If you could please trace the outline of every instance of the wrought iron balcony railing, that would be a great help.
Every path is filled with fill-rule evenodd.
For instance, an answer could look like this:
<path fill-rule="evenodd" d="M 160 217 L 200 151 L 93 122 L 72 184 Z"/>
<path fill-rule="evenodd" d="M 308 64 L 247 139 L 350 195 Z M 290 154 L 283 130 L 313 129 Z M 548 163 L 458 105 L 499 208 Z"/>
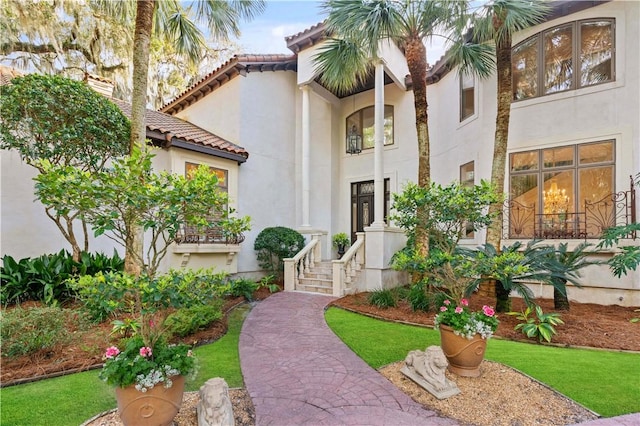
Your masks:
<path fill-rule="evenodd" d="M 183 226 L 176 236 L 175 240 L 177 244 L 239 244 L 244 241 L 245 237 L 242 233 L 232 233 L 224 232 L 221 227 L 211 227 L 202 229 L 202 228 L 194 226 Z"/>
<path fill-rule="evenodd" d="M 506 200 L 503 212 L 503 237 L 513 239 L 599 239 L 605 230 L 612 227 L 628 225 L 636 222 L 636 195 L 632 178 L 629 190 L 611 194 L 595 202 L 585 201 L 580 212 L 565 212 L 549 214 L 538 213 L 535 204 L 526 205 L 514 200 Z M 626 237 L 633 240 L 637 237 L 636 233 L 632 232 Z"/>

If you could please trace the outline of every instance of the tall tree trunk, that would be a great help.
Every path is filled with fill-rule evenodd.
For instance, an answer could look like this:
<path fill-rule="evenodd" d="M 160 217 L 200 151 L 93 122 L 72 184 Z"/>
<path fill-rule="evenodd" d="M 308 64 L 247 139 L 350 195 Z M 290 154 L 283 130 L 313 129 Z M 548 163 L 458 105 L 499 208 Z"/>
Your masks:
<path fill-rule="evenodd" d="M 417 182 L 420 187 L 429 187 L 431 182 L 430 173 L 430 147 L 428 127 L 428 113 L 427 92 L 426 69 L 427 71 L 426 49 L 421 39 L 416 38 L 408 41 L 405 52 L 407 63 L 412 80 L 418 145 L 418 178 Z M 427 230 L 419 225 L 416 229 L 416 250 L 421 257 L 427 257 L 429 253 L 429 236 Z M 416 212 L 419 223 L 426 213 L 423 208 Z M 415 282 L 418 277 L 413 277 Z"/>
<path fill-rule="evenodd" d="M 497 110 L 491 180 L 498 194 L 504 194 L 504 182 L 505 178 L 509 127 L 512 90 L 511 61 L 511 35 L 503 37 L 497 42 L 496 47 L 497 93 Z M 486 242 L 492 245 L 500 252 L 503 219 L 502 212 L 503 203 L 495 203 L 490 206 L 489 213 L 495 215 L 492 224 L 488 227 Z M 509 297 L 510 292 L 504 288 L 501 282 L 496 281 L 496 311 L 501 312 L 507 312 L 511 310 L 511 303 Z"/>
<path fill-rule="evenodd" d="M 146 126 L 145 122 L 146 114 L 147 87 L 151 37 L 154 11 L 156 5 L 154 0 L 138 0 L 137 4 L 133 54 L 133 80 L 131 126 L 130 153 L 136 146 L 143 151 L 146 147 Z M 139 277 L 143 269 L 142 261 L 143 243 L 143 229 L 139 226 L 135 226 L 127 236 L 125 256 L 125 272 Z M 140 185 L 144 184 L 144 176 L 140 176 Z M 138 253 L 137 257 L 134 253 Z"/>

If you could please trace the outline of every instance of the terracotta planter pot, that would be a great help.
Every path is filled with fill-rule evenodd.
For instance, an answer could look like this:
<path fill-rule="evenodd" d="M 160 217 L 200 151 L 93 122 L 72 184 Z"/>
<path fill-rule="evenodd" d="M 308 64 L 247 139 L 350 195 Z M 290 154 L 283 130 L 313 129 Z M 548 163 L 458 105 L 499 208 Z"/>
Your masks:
<path fill-rule="evenodd" d="M 116 396 L 118 408 L 118 413 L 122 421 L 125 426 L 167 426 L 172 424 L 173 420 L 180 408 L 184 391 L 185 380 L 183 376 L 174 376 L 172 379 L 173 385 L 169 388 L 165 388 L 161 382 L 145 392 L 140 392 L 132 385 L 125 388 L 116 387 Z"/>
<path fill-rule="evenodd" d="M 471 340 L 455 334 L 450 326 L 440 325 L 441 347 L 449 363 L 448 367 L 449 371 L 460 376 L 467 377 L 477 377 L 481 374 L 479 367 L 484 357 L 486 346 L 486 341 L 477 333 Z"/>

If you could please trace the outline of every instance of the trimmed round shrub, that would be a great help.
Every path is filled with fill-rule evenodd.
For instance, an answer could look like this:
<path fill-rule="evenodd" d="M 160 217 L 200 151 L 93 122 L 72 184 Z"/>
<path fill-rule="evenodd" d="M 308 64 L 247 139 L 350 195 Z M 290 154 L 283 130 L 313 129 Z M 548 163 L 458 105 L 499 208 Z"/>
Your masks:
<path fill-rule="evenodd" d="M 257 237 L 254 244 L 254 249 L 257 253 L 257 260 L 262 268 L 279 277 L 282 277 L 284 269 L 283 259 L 295 256 L 305 245 L 305 240 L 301 233 L 286 227 L 268 227 L 261 231 Z"/>

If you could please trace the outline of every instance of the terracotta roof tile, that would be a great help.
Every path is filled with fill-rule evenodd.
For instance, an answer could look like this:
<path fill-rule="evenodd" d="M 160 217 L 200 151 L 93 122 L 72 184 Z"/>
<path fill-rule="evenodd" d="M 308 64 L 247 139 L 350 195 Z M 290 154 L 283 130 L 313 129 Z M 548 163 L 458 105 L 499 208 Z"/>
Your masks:
<path fill-rule="evenodd" d="M 165 141 L 168 141 L 169 145 L 176 139 L 182 141 L 230 154 L 232 158 L 240 162 L 244 162 L 248 157 L 248 152 L 243 148 L 193 124 L 168 114 L 152 110 L 147 110 L 146 115 L 146 126 L 149 131 L 158 133 L 164 135 Z M 122 110 L 124 114 L 130 117 L 131 113 L 131 104 L 117 99 L 110 99 Z"/>
<path fill-rule="evenodd" d="M 305 30 L 293 35 L 285 37 L 285 40 L 289 49 L 295 53 L 297 53 L 304 49 L 312 46 L 325 37 L 325 26 L 323 21 Z"/>
<path fill-rule="evenodd" d="M 164 105 L 158 110 L 170 114 L 175 114 L 232 79 L 238 76 L 253 72 L 278 71 L 297 71 L 297 55 L 273 54 L 244 54 L 242 55 L 235 55 L 175 98 L 174 100 Z"/>

